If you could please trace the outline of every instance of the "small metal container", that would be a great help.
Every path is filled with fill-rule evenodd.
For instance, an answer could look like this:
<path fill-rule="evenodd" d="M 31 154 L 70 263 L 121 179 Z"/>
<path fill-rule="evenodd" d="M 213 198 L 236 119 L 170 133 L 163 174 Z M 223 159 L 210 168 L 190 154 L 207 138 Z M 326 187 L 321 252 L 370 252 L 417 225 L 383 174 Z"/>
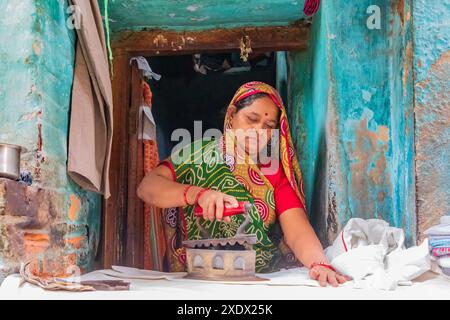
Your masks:
<path fill-rule="evenodd" d="M 16 145 L 8 144 L 4 143 L 0 143 L 0 177 L 2 177 L 14 180 L 19 180 L 20 176 L 20 160 L 21 152 L 25 150 L 23 147 Z"/>

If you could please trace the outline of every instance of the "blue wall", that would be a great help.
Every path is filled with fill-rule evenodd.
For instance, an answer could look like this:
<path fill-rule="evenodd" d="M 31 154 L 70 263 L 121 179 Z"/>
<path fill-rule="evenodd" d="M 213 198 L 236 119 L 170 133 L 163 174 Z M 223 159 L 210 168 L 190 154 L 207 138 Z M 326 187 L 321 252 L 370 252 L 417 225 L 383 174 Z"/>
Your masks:
<path fill-rule="evenodd" d="M 423 231 L 439 222 L 439 217 L 450 213 L 450 76 L 450 1 L 435 1 L 415 0 L 414 5 L 413 15 L 414 21 L 414 65 L 415 113 L 416 167 L 418 200 L 417 204 L 419 237 L 423 239 Z"/>
<path fill-rule="evenodd" d="M 84 192 L 71 181 L 66 172 L 68 127 L 74 64 L 76 33 L 66 26 L 67 14 L 67 1 L 28 0 L 14 1 L 0 0 L 0 141 L 24 146 L 29 150 L 23 155 L 21 169 L 29 171 L 33 178 L 33 186 L 58 193 L 61 202 L 50 204 L 57 205 L 62 214 L 36 232 L 48 233 L 57 223 L 64 235 L 65 245 L 64 250 L 69 255 L 73 255 L 78 264 L 85 269 L 89 269 L 98 244 L 100 220 L 100 197 L 89 192 Z"/>
<path fill-rule="evenodd" d="M 415 242 L 416 224 L 414 174 L 414 126 L 412 76 L 411 8 L 408 1 L 324 1 L 320 10 L 313 23 L 311 46 L 308 52 L 294 53 L 289 54 L 290 68 L 290 101 L 292 120 L 305 178 L 306 190 L 311 218 L 319 231 L 322 241 L 332 240 L 341 226 L 352 217 L 371 218 L 381 218 L 396 226 L 405 228 L 409 244 Z M 369 15 L 366 11 L 369 6 L 376 4 L 381 10 L 381 29 L 370 30 L 365 23 Z"/>
<path fill-rule="evenodd" d="M 305 0 L 249 0 L 245 1 L 229 0 L 142 0 L 109 0 L 111 27 L 114 32 L 126 30 L 139 30 L 151 28 L 157 28 L 177 30 L 189 29 L 194 30 L 216 28 L 230 28 L 248 26 L 286 25 L 300 19 L 304 19 L 303 9 Z M 103 7 L 104 1 L 100 0 L 99 4 Z"/>

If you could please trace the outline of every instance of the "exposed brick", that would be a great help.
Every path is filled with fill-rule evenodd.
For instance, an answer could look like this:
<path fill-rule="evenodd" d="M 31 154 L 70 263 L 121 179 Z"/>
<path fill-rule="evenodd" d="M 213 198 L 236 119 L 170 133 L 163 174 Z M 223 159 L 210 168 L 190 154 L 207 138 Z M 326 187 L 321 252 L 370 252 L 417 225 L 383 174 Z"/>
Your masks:
<path fill-rule="evenodd" d="M 50 243 L 50 238 L 48 232 L 42 231 L 24 231 L 24 245 L 25 253 L 26 257 L 32 257 L 41 254 L 49 247 Z"/>
<path fill-rule="evenodd" d="M 19 271 L 20 263 L 36 258 L 36 263 L 33 267 L 34 272 L 43 276 L 62 276 L 70 272 L 70 266 L 87 263 L 86 258 L 89 254 L 89 244 L 86 226 L 69 217 L 70 212 L 77 213 L 81 200 L 72 198 L 69 205 L 64 194 L 51 190 L 27 186 L 18 182 L 0 178 L 0 259 L 3 263 L 0 267 L 0 277 Z"/>
<path fill-rule="evenodd" d="M 75 249 L 79 249 L 85 246 L 86 238 L 85 236 L 76 236 L 74 237 L 70 237 L 66 239 L 66 241 L 67 245 L 68 245 Z"/>

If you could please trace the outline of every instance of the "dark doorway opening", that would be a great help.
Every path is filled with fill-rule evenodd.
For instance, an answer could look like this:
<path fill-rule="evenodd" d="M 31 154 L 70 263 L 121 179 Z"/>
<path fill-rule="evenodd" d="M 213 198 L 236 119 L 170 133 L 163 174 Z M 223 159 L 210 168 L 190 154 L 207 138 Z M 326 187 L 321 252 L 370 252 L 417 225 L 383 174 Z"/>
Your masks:
<path fill-rule="evenodd" d="M 228 53 L 209 55 L 188 55 L 151 57 L 148 60 L 153 71 L 163 76 L 160 81 L 150 80 L 149 84 L 153 93 L 153 106 L 152 111 L 157 127 L 157 138 L 159 155 L 162 160 L 170 155 L 170 151 L 179 142 L 170 140 L 172 132 L 177 129 L 185 129 L 189 131 L 193 140 L 199 138 L 194 135 L 194 121 L 201 121 L 201 135 L 208 129 L 217 129 L 222 130 L 225 111 L 237 89 L 243 84 L 250 81 L 262 81 L 271 85 L 276 86 L 276 67 L 275 54 L 269 52 L 252 56 L 247 63 L 243 63 L 238 53 Z"/>

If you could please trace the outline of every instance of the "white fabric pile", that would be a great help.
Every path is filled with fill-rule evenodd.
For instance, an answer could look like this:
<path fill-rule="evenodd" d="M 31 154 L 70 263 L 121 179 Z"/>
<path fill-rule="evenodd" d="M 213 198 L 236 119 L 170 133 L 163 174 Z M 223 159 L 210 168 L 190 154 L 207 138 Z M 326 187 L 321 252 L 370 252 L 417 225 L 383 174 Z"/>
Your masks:
<path fill-rule="evenodd" d="M 405 238 L 403 230 L 395 227 L 390 227 L 388 223 L 382 220 L 374 219 L 365 220 L 358 218 L 352 218 L 346 225 L 335 240 L 333 244 L 325 250 L 326 256 L 336 270 L 353 278 L 355 288 L 374 288 L 386 290 L 394 290 L 399 285 L 412 285 L 411 281 L 430 269 L 430 258 L 428 250 L 428 241 L 426 240 L 419 246 L 406 249 L 404 244 Z"/>

